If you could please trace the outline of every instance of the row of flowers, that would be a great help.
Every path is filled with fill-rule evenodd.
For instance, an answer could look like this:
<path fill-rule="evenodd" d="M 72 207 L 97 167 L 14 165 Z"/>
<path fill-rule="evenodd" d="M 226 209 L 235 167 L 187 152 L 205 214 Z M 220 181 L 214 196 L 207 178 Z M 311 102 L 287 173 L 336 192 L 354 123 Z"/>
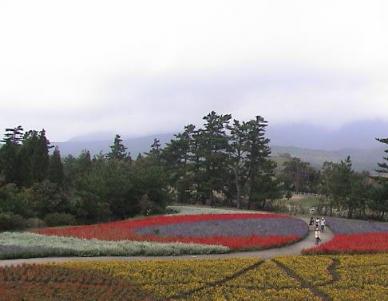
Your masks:
<path fill-rule="evenodd" d="M 249 249 L 259 249 L 276 247 L 292 243 L 301 239 L 307 235 L 308 229 L 306 223 L 298 219 L 279 214 L 241 213 L 231 214 L 212 214 L 190 215 L 159 216 L 93 225 L 57 228 L 46 228 L 37 230 L 37 233 L 45 235 L 66 236 L 88 239 L 94 239 L 114 241 L 126 240 L 143 241 L 163 242 L 167 243 L 174 242 L 219 245 L 234 249 L 244 250 Z"/>
<path fill-rule="evenodd" d="M 0 234 L 0 259 L 23 258 L 43 257 L 64 256 L 149 256 L 164 256 L 194 254 L 204 254 L 225 253 L 230 251 L 227 247 L 216 245 L 207 245 L 179 243 L 162 243 L 142 241 L 118 241 L 86 240 L 77 238 L 69 237 L 48 236 L 31 233 L 4 232 Z"/>

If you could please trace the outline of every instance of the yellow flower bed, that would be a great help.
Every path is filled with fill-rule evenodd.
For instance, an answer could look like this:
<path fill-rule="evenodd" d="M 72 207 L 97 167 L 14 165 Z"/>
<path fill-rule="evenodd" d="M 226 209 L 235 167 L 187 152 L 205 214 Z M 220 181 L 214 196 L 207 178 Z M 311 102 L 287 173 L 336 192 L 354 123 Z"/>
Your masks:
<path fill-rule="evenodd" d="M 167 298 L 200 288 L 210 283 L 221 280 L 237 272 L 258 262 L 258 259 L 236 259 L 214 260 L 171 260 L 120 262 L 121 261 L 110 262 L 75 262 L 62 264 L 68 267 L 86 269 L 95 269 L 107 272 L 116 277 L 121 277 L 127 279 L 145 291 L 159 298 Z"/>
<path fill-rule="evenodd" d="M 226 283 L 225 286 L 230 287 L 235 287 L 251 289 L 261 289 L 259 290 L 268 289 L 297 288 L 299 289 L 300 285 L 296 280 L 291 278 L 283 271 L 272 261 L 267 261 L 255 269 L 251 270 L 237 278 L 234 279 Z"/>
<path fill-rule="evenodd" d="M 114 277 L 128 280 L 136 287 L 145 293 L 153 296 L 157 299 L 164 300 L 170 298 L 174 300 L 217 300 L 320 300 L 323 295 L 329 299 L 353 301 L 370 300 L 388 301 L 388 254 L 371 255 L 301 256 L 283 257 L 274 259 L 286 267 L 286 271 L 272 260 L 268 260 L 263 262 L 258 259 L 190 260 L 164 260 L 96 262 L 71 262 L 58 265 L 74 269 L 96 270 L 107 273 Z"/>
<path fill-rule="evenodd" d="M 315 296 L 307 289 L 296 288 L 288 289 L 279 289 L 254 290 L 242 288 L 233 288 L 221 286 L 205 290 L 204 290 L 194 294 L 188 298 L 176 299 L 181 301 L 185 300 L 192 301 L 201 301 L 205 300 L 222 301 L 232 300 L 257 301 L 268 301 L 272 300 L 279 301 L 320 301 L 321 299 Z"/>
<path fill-rule="evenodd" d="M 276 259 L 291 269 L 306 281 L 313 285 L 322 285 L 333 279 L 328 270 L 328 268 L 333 261 L 330 257 L 316 256 L 293 256 L 291 257 L 283 257 Z"/>
<path fill-rule="evenodd" d="M 326 294 L 334 300 L 354 301 L 359 300 L 388 300 L 388 254 L 376 254 L 372 255 L 356 255 L 334 256 L 309 256 L 287 257 L 276 259 L 280 262 L 284 264 L 305 280 L 318 290 Z M 335 271 L 339 279 L 335 282 L 328 270 L 334 259 L 338 261 Z"/>

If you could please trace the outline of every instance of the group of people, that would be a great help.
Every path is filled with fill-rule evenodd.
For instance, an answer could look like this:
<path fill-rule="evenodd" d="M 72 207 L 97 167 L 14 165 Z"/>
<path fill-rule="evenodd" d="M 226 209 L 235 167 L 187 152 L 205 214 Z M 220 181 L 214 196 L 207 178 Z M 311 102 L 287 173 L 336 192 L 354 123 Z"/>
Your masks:
<path fill-rule="evenodd" d="M 320 244 L 319 243 L 321 240 L 320 236 L 321 232 L 324 232 L 326 221 L 324 217 L 319 218 L 319 217 L 314 218 L 313 215 L 310 219 L 309 226 L 311 227 L 315 227 L 315 236 L 316 244 Z"/>

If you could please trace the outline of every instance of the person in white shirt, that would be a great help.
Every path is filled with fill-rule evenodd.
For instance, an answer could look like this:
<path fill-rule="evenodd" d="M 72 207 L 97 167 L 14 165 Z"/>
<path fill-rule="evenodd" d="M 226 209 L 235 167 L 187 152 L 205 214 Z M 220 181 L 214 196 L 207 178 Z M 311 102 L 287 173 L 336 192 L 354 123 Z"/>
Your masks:
<path fill-rule="evenodd" d="M 315 227 L 320 227 L 320 219 L 318 216 L 315 221 Z"/>
<path fill-rule="evenodd" d="M 320 238 L 320 232 L 319 227 L 316 227 L 315 232 L 316 245 L 317 243 L 318 245 L 321 239 Z"/>
<path fill-rule="evenodd" d="M 325 219 L 323 216 L 321 219 L 320 225 L 321 223 L 321 232 L 323 232 L 325 227 Z"/>

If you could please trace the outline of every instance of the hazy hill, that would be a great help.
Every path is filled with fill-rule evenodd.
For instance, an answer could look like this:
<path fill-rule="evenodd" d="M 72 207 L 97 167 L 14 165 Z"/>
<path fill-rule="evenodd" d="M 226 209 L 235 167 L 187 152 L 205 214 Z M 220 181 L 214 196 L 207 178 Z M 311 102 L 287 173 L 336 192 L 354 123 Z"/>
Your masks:
<path fill-rule="evenodd" d="M 280 146 L 272 145 L 272 156 L 277 157 L 282 154 L 287 153 L 295 157 L 298 157 L 305 161 L 309 162 L 313 167 L 320 168 L 325 161 L 329 161 L 338 162 L 345 159 L 349 155 L 351 156 L 353 164 L 354 169 L 360 171 L 364 170 L 373 171 L 377 168 L 377 162 L 381 162 L 384 154 L 384 149 L 380 147 L 381 148 L 369 149 L 346 149 L 334 151 L 310 149 L 304 148 L 294 147 Z M 276 162 L 278 160 L 275 157 Z"/>
<path fill-rule="evenodd" d="M 276 157 L 287 152 L 292 156 L 298 157 L 305 161 L 310 162 L 312 166 L 319 168 L 321 167 L 324 161 L 331 161 L 336 162 L 345 159 L 348 154 L 352 157 L 354 168 L 357 170 L 368 170 L 373 171 L 376 167 L 377 162 L 381 161 L 383 154 L 384 156 L 383 147 L 380 146 L 376 148 L 364 149 L 360 149 L 352 148 L 333 151 L 304 148 L 292 146 L 287 146 L 271 145 L 272 151 L 272 155 Z M 103 140 L 99 141 L 87 140 L 81 141 L 74 140 L 70 141 L 57 143 L 54 143 L 59 146 L 63 157 L 69 154 L 76 156 L 83 150 L 87 149 L 93 154 L 97 154 L 102 151 L 102 152 L 106 153 L 110 151 L 111 140 Z M 124 142 L 134 158 L 140 153 L 149 151 L 150 147 L 155 137 L 158 137 L 162 144 L 169 142 L 173 136 L 172 134 L 160 134 L 162 135 L 157 135 L 125 139 Z"/>
<path fill-rule="evenodd" d="M 383 157 L 383 146 L 375 140 L 375 137 L 388 137 L 388 122 L 374 120 L 370 121 L 361 121 L 348 124 L 336 129 L 329 129 L 322 127 L 309 124 L 299 123 L 291 123 L 283 125 L 269 125 L 267 133 L 271 141 L 271 145 L 274 157 L 285 152 L 309 162 L 317 168 L 321 167 L 324 161 L 339 161 L 346 158 L 347 154 L 351 156 L 354 164 L 354 168 L 358 170 L 374 170 L 377 164 Z M 109 151 L 114 137 L 113 133 L 105 132 L 79 136 L 65 142 L 54 143 L 59 145 L 62 155 L 77 155 L 84 149 L 88 149 L 93 154 L 97 154 L 101 151 L 105 153 Z M 149 150 L 154 138 L 157 137 L 163 145 L 173 138 L 172 132 L 165 134 L 158 134 L 133 138 L 125 138 L 124 142 L 134 158 L 139 153 L 147 152 Z"/>

